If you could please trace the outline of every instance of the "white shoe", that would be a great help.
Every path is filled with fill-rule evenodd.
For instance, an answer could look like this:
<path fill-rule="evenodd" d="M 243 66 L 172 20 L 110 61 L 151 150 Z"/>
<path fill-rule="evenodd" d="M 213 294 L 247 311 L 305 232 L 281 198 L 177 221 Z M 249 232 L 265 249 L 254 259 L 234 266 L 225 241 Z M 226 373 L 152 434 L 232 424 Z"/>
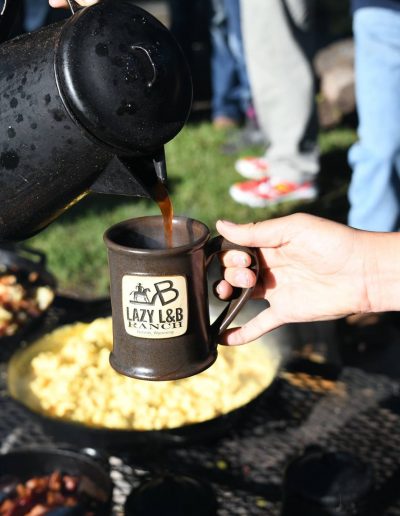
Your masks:
<path fill-rule="evenodd" d="M 318 192 L 316 187 L 312 182 L 296 183 L 279 180 L 275 178 L 265 178 L 261 180 L 255 180 L 238 183 L 232 185 L 229 191 L 230 195 L 236 202 L 253 207 L 264 207 L 276 205 L 282 202 L 298 200 L 313 200 L 317 198 Z"/>
<path fill-rule="evenodd" d="M 240 159 L 236 161 L 235 166 L 236 171 L 241 175 L 246 178 L 251 179 L 261 179 L 266 178 L 269 166 L 267 160 L 262 157 L 253 157 L 249 156 Z"/>
<path fill-rule="evenodd" d="M 300 154 L 295 156 L 281 157 L 268 155 L 261 157 L 254 157 L 250 156 L 244 157 L 236 161 L 235 168 L 239 174 L 248 179 L 262 179 L 268 176 L 273 177 L 285 177 L 294 179 L 301 175 L 311 176 L 316 175 L 319 171 L 318 152 Z"/>

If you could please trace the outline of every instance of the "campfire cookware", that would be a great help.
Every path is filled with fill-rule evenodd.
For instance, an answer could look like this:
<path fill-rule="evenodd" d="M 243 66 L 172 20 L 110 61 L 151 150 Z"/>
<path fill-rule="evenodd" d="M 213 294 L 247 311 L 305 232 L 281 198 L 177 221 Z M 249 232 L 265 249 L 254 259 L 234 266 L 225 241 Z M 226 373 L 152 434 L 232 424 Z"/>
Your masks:
<path fill-rule="evenodd" d="M 252 409 L 273 391 L 274 383 L 273 383 L 257 397 L 246 405 L 210 420 L 198 423 L 185 425 L 177 428 L 158 430 L 127 430 L 98 428 L 90 427 L 81 423 L 65 421 L 47 416 L 31 409 L 21 399 L 17 399 L 13 394 L 13 387 L 9 383 L 10 393 L 16 404 L 34 421 L 40 424 L 45 431 L 59 441 L 73 444 L 78 442 L 84 446 L 92 446 L 98 449 L 103 449 L 111 451 L 133 450 L 139 454 L 148 454 L 157 453 L 162 449 L 212 441 L 228 433 L 239 424 Z"/>
<path fill-rule="evenodd" d="M 25 239 L 43 229 L 68 208 L 90 192 L 150 197 L 155 183 L 167 181 L 164 146 L 180 131 L 189 115 L 192 99 L 192 84 L 189 70 L 182 51 L 169 31 L 155 18 L 129 0 L 105 0 L 98 4 L 78 10 L 67 20 L 0 44 L 0 108 L 2 129 L 0 135 L 0 241 L 16 241 Z M 14 18 L 22 0 L 5 0 L 0 16 L 0 32 L 2 40 L 7 39 Z"/>
<path fill-rule="evenodd" d="M 130 430 L 99 428 L 91 427 L 82 423 L 63 420 L 46 415 L 30 407 L 29 403 L 21 386 L 21 378 L 27 378 L 30 361 L 37 355 L 38 350 L 32 351 L 32 346 L 27 342 L 23 348 L 16 352 L 9 362 L 7 380 L 9 394 L 20 409 L 30 418 L 41 425 L 44 430 L 59 441 L 73 444 L 78 442 L 83 446 L 94 447 L 98 449 L 117 450 L 126 450 L 134 448 L 136 453 L 156 453 L 161 449 L 183 446 L 188 444 L 211 441 L 231 431 L 253 409 L 267 397 L 273 394 L 276 384 L 274 379 L 269 386 L 254 399 L 247 404 L 232 411 L 209 420 L 198 423 L 185 425 L 177 428 L 158 430 Z M 107 315 L 102 311 L 101 316 Z"/>
<path fill-rule="evenodd" d="M 318 447 L 310 447 L 304 454 L 290 463 L 285 472 L 283 491 L 284 495 L 283 506 L 281 516 L 295 516 L 299 514 L 310 516 L 370 516 L 375 515 L 374 511 L 370 511 L 370 502 L 369 498 L 373 489 L 374 475 L 370 465 L 362 461 L 356 456 L 347 452 L 328 452 Z"/>
<path fill-rule="evenodd" d="M 5 454 L 0 454 L 0 476 L 8 476 L 15 477 L 21 481 L 26 481 L 35 477 L 49 475 L 54 472 L 57 471 L 74 476 L 83 477 L 87 477 L 95 486 L 101 496 L 104 500 L 99 505 L 95 516 L 109 516 L 111 512 L 111 508 L 113 485 L 109 475 L 108 463 L 101 456 L 91 453 L 94 451 L 83 449 L 79 451 L 44 447 L 32 447 L 10 452 Z"/>
<path fill-rule="evenodd" d="M 217 516 L 218 504 L 216 494 L 212 486 L 208 483 L 192 477 L 164 473 L 146 481 L 132 491 L 128 497 L 125 504 L 125 516 L 157 516 L 161 515 L 166 516 Z"/>
<path fill-rule="evenodd" d="M 47 259 L 45 254 L 37 250 L 26 246 L 18 245 L 4 245 L 0 247 L 0 272 L 4 272 L 8 274 L 14 274 L 18 277 L 27 278 L 27 284 L 29 275 L 32 274 L 38 275 L 34 285 L 46 286 L 51 289 L 55 295 L 57 285 L 55 277 L 47 270 Z M 29 318 L 25 324 L 14 334 L 11 336 L 0 337 L 0 346 L 12 345 L 12 348 L 23 338 L 31 333 L 41 322 L 49 309 L 51 304 L 47 309 L 43 310 L 39 316 Z"/>

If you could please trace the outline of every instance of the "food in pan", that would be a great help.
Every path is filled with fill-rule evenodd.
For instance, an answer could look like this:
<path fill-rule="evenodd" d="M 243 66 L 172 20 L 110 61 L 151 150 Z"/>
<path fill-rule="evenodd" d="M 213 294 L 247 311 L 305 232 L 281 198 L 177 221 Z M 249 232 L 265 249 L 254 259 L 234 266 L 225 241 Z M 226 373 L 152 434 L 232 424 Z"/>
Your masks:
<path fill-rule="evenodd" d="M 220 347 L 218 359 L 213 366 L 201 374 L 181 380 L 166 382 L 147 382 L 126 377 L 115 372 L 109 364 L 109 355 L 112 345 L 112 333 L 111 318 L 98 319 L 90 324 L 80 323 L 63 327 L 44 337 L 36 343 L 28 362 L 29 372 L 21 381 L 26 382 L 26 389 L 17 395 L 34 410 L 56 418 L 83 423 L 89 426 L 117 429 L 153 430 L 179 427 L 186 424 L 203 422 L 229 412 L 246 404 L 258 395 L 271 383 L 277 368 L 276 358 L 260 342 L 233 348 Z"/>
<path fill-rule="evenodd" d="M 104 502 L 104 494 L 93 483 L 89 478 L 73 476 L 64 474 L 58 470 L 49 475 L 32 478 L 24 482 L 9 476 L 0 477 L 0 516 L 34 516 L 55 515 L 95 516 L 97 507 Z"/>
<path fill-rule="evenodd" d="M 53 290 L 49 287 L 40 283 L 40 278 L 38 272 L 13 272 L 6 268 L 4 271 L 0 271 L 0 337 L 11 336 L 17 333 L 23 326 L 31 320 L 39 316 L 49 307 L 53 300 L 54 296 Z"/>

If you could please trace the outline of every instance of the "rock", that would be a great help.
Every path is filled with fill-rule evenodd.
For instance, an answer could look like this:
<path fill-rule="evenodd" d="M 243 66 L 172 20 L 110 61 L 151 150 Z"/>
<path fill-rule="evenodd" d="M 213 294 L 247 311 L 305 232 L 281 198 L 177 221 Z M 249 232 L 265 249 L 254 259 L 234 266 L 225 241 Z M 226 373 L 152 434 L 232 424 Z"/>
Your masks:
<path fill-rule="evenodd" d="M 318 76 L 321 77 L 328 71 L 334 68 L 343 67 L 349 67 L 353 68 L 354 64 L 354 44 L 353 39 L 349 38 L 348 39 L 344 39 L 334 43 L 324 48 L 317 53 L 314 59 L 314 67 Z"/>
<path fill-rule="evenodd" d="M 346 39 L 331 45 L 320 51 L 317 55 L 314 61 L 315 70 L 320 79 L 320 87 L 318 108 L 321 127 L 331 127 L 339 123 L 344 115 L 354 112 L 355 108 L 355 84 L 354 61 L 354 42 L 350 39 Z"/>
<path fill-rule="evenodd" d="M 333 105 L 329 103 L 326 99 L 320 98 L 317 103 L 318 115 L 320 127 L 326 129 L 334 127 L 339 124 L 342 118 L 343 114 Z"/>
<path fill-rule="evenodd" d="M 337 106 L 343 113 L 349 113 L 353 111 L 355 107 L 355 78 L 354 69 L 349 67 L 337 67 L 328 71 L 322 76 L 321 83 L 321 94 L 328 102 Z"/>

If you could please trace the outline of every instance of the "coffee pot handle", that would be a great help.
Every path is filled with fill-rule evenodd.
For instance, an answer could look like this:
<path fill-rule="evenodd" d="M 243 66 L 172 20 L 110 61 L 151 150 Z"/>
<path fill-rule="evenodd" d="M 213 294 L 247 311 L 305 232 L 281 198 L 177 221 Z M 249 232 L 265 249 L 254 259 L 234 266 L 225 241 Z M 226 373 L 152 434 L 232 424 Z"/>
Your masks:
<path fill-rule="evenodd" d="M 250 255 L 252 259 L 251 268 L 255 274 L 258 281 L 260 269 L 258 253 L 256 249 L 242 246 L 233 243 L 220 236 L 210 239 L 206 247 L 206 266 L 208 267 L 214 257 L 218 254 L 231 250 L 238 250 L 246 253 Z M 232 299 L 211 326 L 212 335 L 219 336 L 224 332 L 235 318 L 250 298 L 254 290 L 254 286 L 246 289 L 242 289 L 238 297 Z"/>
<path fill-rule="evenodd" d="M 8 39 L 14 24 L 21 10 L 23 0 L 4 0 L 3 6 L 0 12 L 0 44 Z"/>
<path fill-rule="evenodd" d="M 72 14 L 74 14 L 80 9 L 83 7 L 74 0 L 67 0 L 68 4 Z"/>

